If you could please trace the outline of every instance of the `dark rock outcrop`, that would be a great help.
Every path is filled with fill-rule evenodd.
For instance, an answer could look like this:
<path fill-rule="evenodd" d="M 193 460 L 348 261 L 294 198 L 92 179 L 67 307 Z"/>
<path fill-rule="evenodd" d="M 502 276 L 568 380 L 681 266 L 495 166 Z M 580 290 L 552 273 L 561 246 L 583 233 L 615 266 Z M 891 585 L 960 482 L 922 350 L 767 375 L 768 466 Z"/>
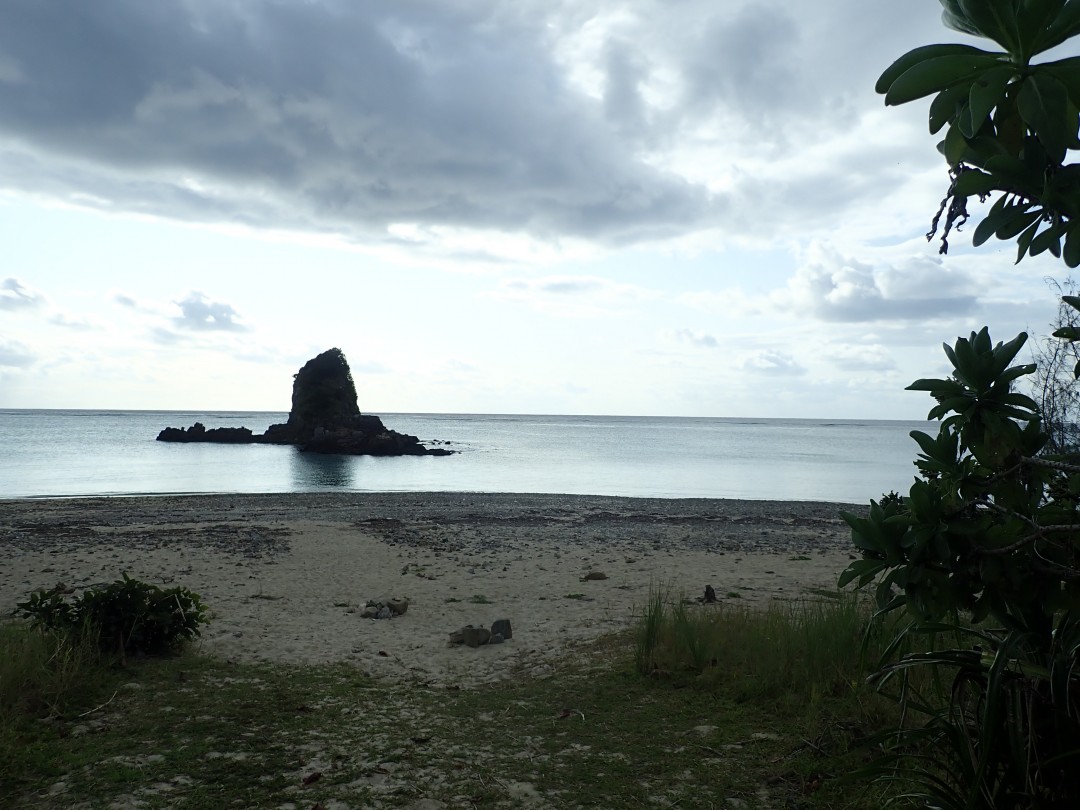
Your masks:
<path fill-rule="evenodd" d="M 159 434 L 156 440 L 174 442 L 200 442 L 233 443 L 237 444 L 255 442 L 256 438 L 250 429 L 244 427 L 232 428 L 215 428 L 207 430 L 202 423 L 197 422 L 189 428 L 177 428 L 167 427 Z"/>
<path fill-rule="evenodd" d="M 275 443 L 304 444 L 314 441 L 317 433 L 341 429 L 347 427 L 372 432 L 385 429 L 377 416 L 362 417 L 357 402 L 357 394 L 348 364 L 340 349 L 333 348 L 308 361 L 294 377 L 291 408 L 288 420 L 285 424 L 272 425 L 265 433 L 267 440 Z"/>
<path fill-rule="evenodd" d="M 199 422 L 188 428 L 166 428 L 159 433 L 156 440 L 174 442 L 261 443 L 297 445 L 303 451 L 322 453 L 386 456 L 411 455 L 450 455 L 452 451 L 442 448 L 426 448 L 416 437 L 387 429 L 378 416 L 362 414 L 358 408 L 356 390 L 347 361 L 340 349 L 334 348 L 319 355 L 306 363 L 294 377 L 291 409 L 287 423 L 271 425 L 263 435 L 255 435 L 247 428 L 217 428 L 208 430 Z"/>

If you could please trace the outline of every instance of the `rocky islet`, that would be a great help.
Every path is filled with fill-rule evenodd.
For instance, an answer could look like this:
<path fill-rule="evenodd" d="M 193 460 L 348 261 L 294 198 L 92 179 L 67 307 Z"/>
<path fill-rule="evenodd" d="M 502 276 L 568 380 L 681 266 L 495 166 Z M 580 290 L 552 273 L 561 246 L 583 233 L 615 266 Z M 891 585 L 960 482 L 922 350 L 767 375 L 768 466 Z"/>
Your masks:
<path fill-rule="evenodd" d="M 198 422 L 188 428 L 165 427 L 156 437 L 159 442 L 249 444 L 256 443 L 293 445 L 306 452 L 353 455 L 392 456 L 415 455 L 449 455 L 454 451 L 444 448 L 428 448 L 416 436 L 400 433 L 387 428 L 378 416 L 361 413 L 358 406 L 356 388 L 346 359 L 341 349 L 333 348 L 308 361 L 294 376 L 291 407 L 287 422 L 270 426 L 263 434 L 255 434 L 246 427 L 207 428 Z"/>

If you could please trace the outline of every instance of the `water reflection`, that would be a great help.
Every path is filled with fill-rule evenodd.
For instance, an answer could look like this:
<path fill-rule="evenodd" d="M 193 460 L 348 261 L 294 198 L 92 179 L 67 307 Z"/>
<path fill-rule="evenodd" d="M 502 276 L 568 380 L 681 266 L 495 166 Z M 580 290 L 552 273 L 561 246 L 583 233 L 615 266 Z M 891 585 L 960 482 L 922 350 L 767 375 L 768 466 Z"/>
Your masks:
<path fill-rule="evenodd" d="M 301 491 L 319 489 L 347 489 L 353 486 L 353 458 L 345 455 L 313 453 L 306 453 L 295 450 L 290 456 L 290 469 L 294 490 Z"/>

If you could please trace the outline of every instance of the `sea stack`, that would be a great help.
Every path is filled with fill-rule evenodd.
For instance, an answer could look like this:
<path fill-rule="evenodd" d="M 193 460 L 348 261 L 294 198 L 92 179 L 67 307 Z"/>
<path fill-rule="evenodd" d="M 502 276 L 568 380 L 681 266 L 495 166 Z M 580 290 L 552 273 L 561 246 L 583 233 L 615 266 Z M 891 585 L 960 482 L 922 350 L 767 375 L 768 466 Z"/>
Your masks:
<path fill-rule="evenodd" d="M 441 448 L 427 448 L 415 437 L 385 428 L 379 416 L 362 414 L 358 408 L 356 388 L 346 359 L 341 349 L 333 348 L 309 360 L 294 376 L 291 409 L 287 423 L 271 425 L 264 434 L 257 436 L 242 428 L 231 431 L 227 437 L 216 430 L 206 430 L 198 423 L 190 429 L 165 428 L 156 438 L 160 441 L 290 444 L 311 452 L 358 455 L 395 456 L 400 455 L 449 455 L 452 451 Z M 242 438 L 237 431 L 245 431 L 248 437 Z"/>

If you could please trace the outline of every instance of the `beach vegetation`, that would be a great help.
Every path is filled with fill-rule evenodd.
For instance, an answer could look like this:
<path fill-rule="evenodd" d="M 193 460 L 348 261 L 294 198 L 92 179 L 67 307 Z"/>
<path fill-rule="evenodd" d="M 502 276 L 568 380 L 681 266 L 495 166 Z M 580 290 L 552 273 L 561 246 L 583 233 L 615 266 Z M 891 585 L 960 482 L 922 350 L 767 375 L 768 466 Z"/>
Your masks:
<path fill-rule="evenodd" d="M 9 729 L 14 717 L 29 716 L 40 717 L 62 713 L 72 702 L 77 702 L 96 689 L 101 680 L 100 673 L 102 659 L 97 641 L 90 630 L 75 635 L 32 626 L 25 621 L 6 621 L 0 625 L 0 716 L 5 727 Z"/>
<path fill-rule="evenodd" d="M 1013 390 L 1015 382 L 1034 370 L 1031 365 L 1011 365 L 1027 337 L 994 344 L 985 328 L 944 348 L 954 370 L 949 379 L 919 379 L 908 388 L 928 392 L 937 403 L 928 416 L 941 422 L 937 436 L 912 432 L 921 450 L 916 466 L 921 474 L 904 500 L 871 504 L 866 516 L 843 513 L 862 557 L 849 564 L 838 584 L 873 588 L 878 617 L 903 616 L 894 641 L 876 663 L 869 681 L 897 702 L 905 717 L 921 719 L 882 736 L 889 754 L 871 773 L 878 778 L 908 780 L 926 801 L 945 807 L 1059 807 L 1080 796 L 1080 467 L 1039 455 L 1047 441 L 1034 400 Z M 929 648 L 912 652 L 908 640 L 917 637 Z M 922 670 L 933 677 L 914 678 Z"/>
<path fill-rule="evenodd" d="M 116 653 L 122 658 L 129 653 L 156 654 L 168 652 L 199 635 L 201 626 L 208 621 L 208 612 L 199 595 L 182 586 L 166 589 L 129 577 L 125 572 L 120 580 L 106 586 L 88 589 L 72 600 L 60 589 L 43 589 L 32 592 L 25 601 L 17 603 L 16 614 L 27 619 L 44 630 L 80 638 L 90 633 L 103 649 Z"/>
<path fill-rule="evenodd" d="M 673 599 L 668 588 L 653 588 L 636 625 L 634 663 L 636 671 L 645 676 L 672 678 L 702 687 L 721 690 L 735 698 L 804 701 L 847 694 L 860 682 L 866 656 L 881 653 L 887 635 L 873 624 L 874 633 L 866 635 L 871 615 L 867 600 L 843 591 L 824 597 L 772 601 L 767 606 L 687 603 L 684 599 Z"/>
<path fill-rule="evenodd" d="M 976 247 L 993 237 L 1017 243 L 1017 261 L 1046 252 L 1063 259 L 1069 267 L 1080 266 L 1080 164 L 1066 163 L 1069 151 L 1080 148 L 1077 134 L 1080 121 L 1080 56 L 1036 63 L 1031 60 L 1080 34 L 1080 3 L 1075 0 L 1039 0 L 1021 3 L 1014 0 L 941 0 L 944 24 L 958 32 L 992 41 L 998 48 L 989 50 L 965 44 L 935 44 L 917 48 L 900 57 L 882 73 L 875 86 L 887 105 L 897 105 L 932 96 L 929 111 L 930 134 L 945 133 L 937 148 L 947 161 L 950 183 L 927 238 L 941 232 L 941 253 L 948 252 L 948 234 L 968 220 L 968 199 L 998 197 L 972 235 Z"/>
<path fill-rule="evenodd" d="M 1032 360 L 1036 368 L 1031 380 L 1031 394 L 1038 403 L 1043 430 L 1048 437 L 1043 454 L 1071 460 L 1080 459 L 1080 388 L 1075 381 L 1075 369 L 1080 360 L 1080 343 L 1048 335 L 1035 341 L 1031 351 Z M 1053 279 L 1048 279 L 1048 284 L 1061 299 L 1052 326 L 1054 332 L 1065 330 L 1080 331 L 1080 314 L 1067 300 L 1080 297 L 1080 289 L 1072 279 L 1060 283 Z"/>
<path fill-rule="evenodd" d="M 903 721 L 874 740 L 885 756 L 862 772 L 869 779 L 902 781 L 907 795 L 929 807 L 1053 808 L 1074 806 L 1080 786 L 1080 468 L 1063 455 L 1070 443 L 1053 437 L 1053 413 L 1045 422 L 1040 403 L 1015 389 L 1036 366 L 1013 363 L 1028 335 L 995 345 L 985 328 L 944 347 L 953 371 L 947 379 L 918 379 L 908 390 L 927 391 L 936 402 L 927 418 L 941 422 L 936 437 L 916 430 L 919 475 L 906 497 L 872 502 L 866 516 L 844 513 L 861 556 L 845 569 L 839 583 L 874 589 L 878 622 L 903 617 L 892 642 L 871 669 L 870 683 L 897 702 Z M 920 47 L 902 56 L 881 75 L 876 88 L 891 105 L 931 96 L 930 131 L 946 131 L 939 148 L 949 165 L 950 185 L 927 238 L 941 230 L 943 254 L 950 231 L 968 220 L 968 198 L 997 198 L 973 233 L 976 247 L 992 237 L 1017 242 L 1016 262 L 1047 251 L 1073 268 L 1080 264 L 1080 164 L 1067 164 L 1069 151 L 1080 148 L 1080 56 L 1033 64 L 1033 58 L 1080 34 L 1080 2 L 1075 1 L 941 0 L 947 27 L 995 42 L 1001 51 L 949 44 Z M 1053 336 L 1068 341 L 1080 340 L 1080 328 L 1070 319 Z M 1062 312 L 1080 311 L 1080 297 L 1064 295 Z"/>

